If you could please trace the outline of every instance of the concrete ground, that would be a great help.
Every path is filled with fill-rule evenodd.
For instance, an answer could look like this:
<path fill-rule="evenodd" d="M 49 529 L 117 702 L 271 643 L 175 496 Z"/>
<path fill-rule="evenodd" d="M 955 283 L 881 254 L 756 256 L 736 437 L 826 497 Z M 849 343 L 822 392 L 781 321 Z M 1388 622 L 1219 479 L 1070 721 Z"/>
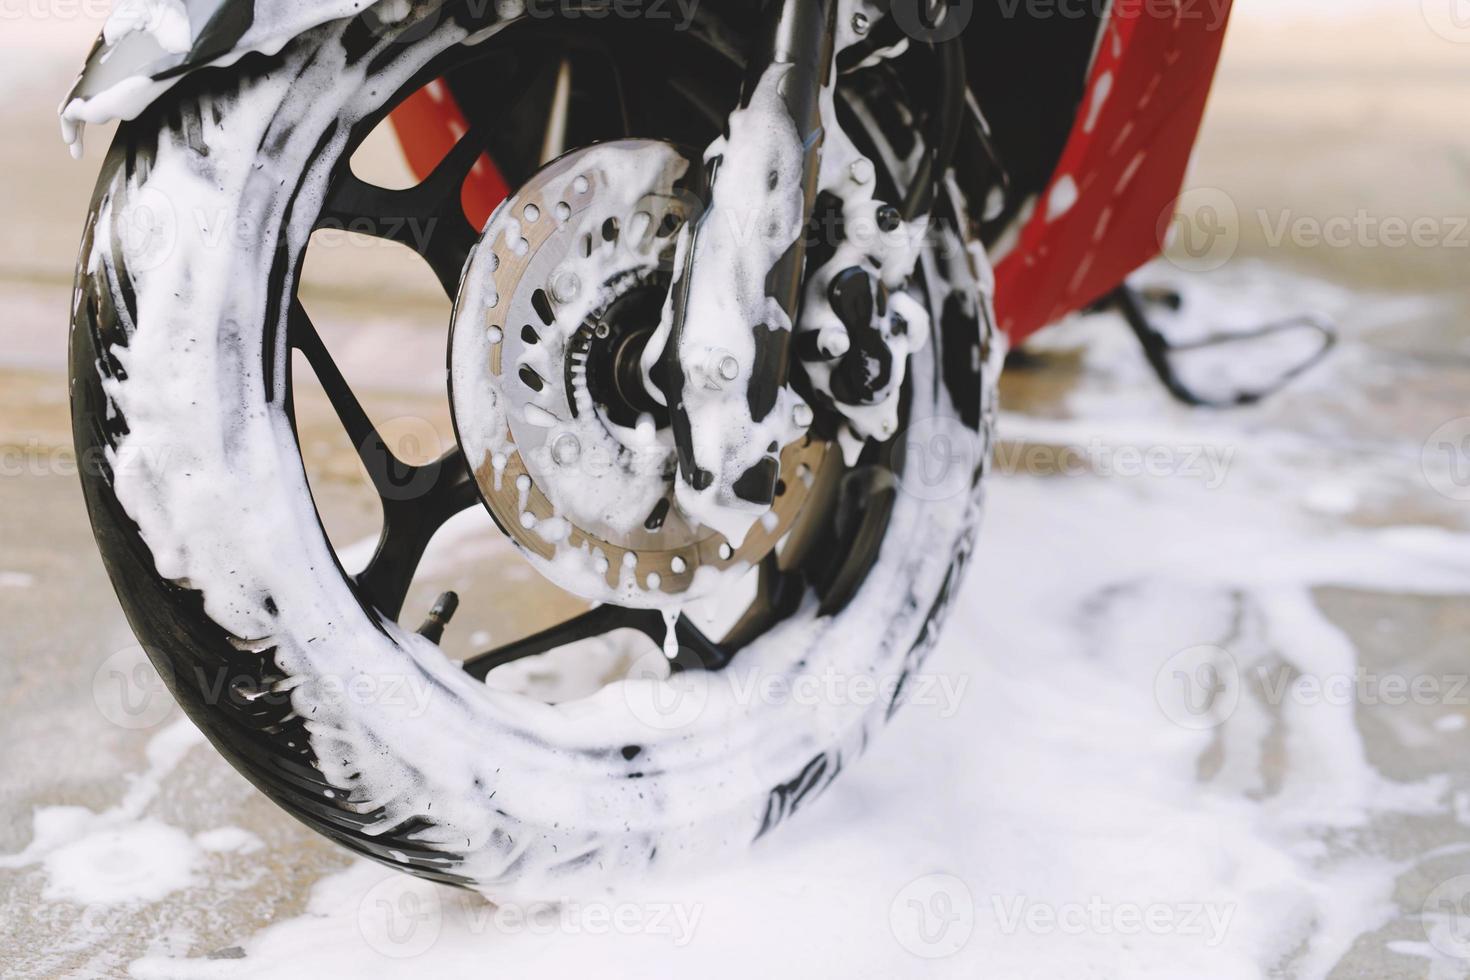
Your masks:
<path fill-rule="evenodd" d="M 158 738 L 179 716 L 148 678 L 93 546 L 71 456 L 65 369 L 66 320 L 75 247 L 106 134 L 93 131 L 86 161 L 67 161 L 50 111 L 85 48 L 85 22 L 38 23 L 35 43 L 5 49 L 7 98 L 0 110 L 0 298 L 0 747 L 0 854 L 22 853 L 34 840 L 36 807 L 75 806 L 99 813 L 129 807 L 190 834 L 209 855 L 205 875 L 149 904 L 97 911 L 56 895 L 36 865 L 0 867 L 0 958 L 7 976 L 119 975 L 144 954 L 234 957 L 241 941 L 269 923 L 302 914 L 314 881 L 351 863 L 347 855 L 284 817 L 210 751 L 181 734 L 178 760 L 161 761 Z M 1429 31 L 1416 13 L 1322 26 L 1306 46 L 1303 26 L 1265 10 L 1264 1 L 1242 4 L 1189 186 L 1223 190 L 1237 210 L 1239 241 L 1230 269 L 1261 261 L 1376 298 L 1345 314 L 1358 355 L 1353 370 L 1284 400 L 1255 421 L 1363 460 L 1378 454 L 1401 478 L 1387 491 L 1340 502 L 1325 491 L 1315 519 L 1343 530 L 1415 526 L 1470 531 L 1467 504 L 1437 491 L 1400 448 L 1421 446 L 1441 424 L 1470 413 L 1470 237 L 1457 220 L 1470 214 L 1470 48 Z M 437 384 L 446 305 L 427 276 L 389 277 L 385 249 L 338 245 L 308 271 L 307 302 L 349 371 L 369 380 L 369 407 L 427 455 L 450 438 L 447 407 Z M 1334 977 L 1462 976 L 1463 968 L 1414 954 L 1427 938 L 1421 908 L 1437 884 L 1466 872 L 1466 814 L 1408 819 L 1374 829 L 1373 849 L 1403 863 L 1390 915 L 1353 940 Z M 1319 609 L 1352 641 L 1367 668 L 1449 678 L 1467 670 L 1470 604 L 1463 595 L 1429 596 L 1333 588 L 1316 592 Z M 511 549 L 485 535 L 435 556 L 409 604 L 419 610 L 446 587 L 470 597 L 455 627 L 464 649 L 531 630 L 575 605 L 562 597 L 525 609 L 536 580 Z M 1371 766 L 1395 781 L 1444 778 L 1447 792 L 1470 792 L 1463 707 L 1457 724 L 1378 703 L 1357 710 L 1357 725 Z M 1059 345 L 1007 373 L 1002 401 L 1016 419 L 1070 421 L 1089 405 L 1107 412 L 1131 397 L 1088 382 L 1097 365 L 1071 345 Z M 301 404 L 304 454 L 334 543 L 346 548 L 371 534 L 375 517 L 351 453 L 334 435 L 322 399 L 304 396 Z M 1437 240 L 1427 245 L 1387 245 L 1380 234 L 1387 218 L 1431 219 Z M 1362 214 L 1370 219 L 1342 246 L 1310 243 L 1311 224 Z M 524 589 L 489 589 L 483 570 L 493 566 Z M 1260 760 L 1266 793 L 1284 744 Z M 245 833 L 233 842 L 205 836 L 224 821 Z M 1284 456 L 1279 492 L 1294 495 L 1291 459 Z M 1058 441 L 1035 436 L 1002 448 L 1049 447 Z M 1146 384 L 1141 371 L 1127 371 L 1126 382 Z M 394 350 L 391 375 L 378 355 Z M 1296 229 L 1278 244 L 1273 229 Z"/>

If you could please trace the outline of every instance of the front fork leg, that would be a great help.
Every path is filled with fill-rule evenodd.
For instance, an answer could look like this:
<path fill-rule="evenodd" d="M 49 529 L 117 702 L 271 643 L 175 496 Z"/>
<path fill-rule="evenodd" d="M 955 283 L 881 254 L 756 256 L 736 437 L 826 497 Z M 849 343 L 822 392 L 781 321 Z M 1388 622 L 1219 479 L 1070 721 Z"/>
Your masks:
<path fill-rule="evenodd" d="M 739 109 L 731 116 L 728 134 L 708 150 L 709 205 L 680 243 L 662 345 L 645 364 L 667 400 L 677 447 L 676 498 L 684 511 L 737 544 L 774 501 L 781 447 L 798 437 L 811 422 L 812 411 L 787 385 L 793 323 L 797 314 L 809 224 L 815 203 L 823 139 L 820 105 L 824 86 L 832 84 L 836 0 L 771 0 L 764 39 L 753 58 Z"/>

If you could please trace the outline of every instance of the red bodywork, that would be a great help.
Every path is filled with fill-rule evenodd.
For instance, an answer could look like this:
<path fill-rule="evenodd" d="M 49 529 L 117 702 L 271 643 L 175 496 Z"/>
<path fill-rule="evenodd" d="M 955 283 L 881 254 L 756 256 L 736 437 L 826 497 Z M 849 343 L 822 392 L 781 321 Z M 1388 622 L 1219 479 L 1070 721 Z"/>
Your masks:
<path fill-rule="evenodd" d="M 1048 189 L 1021 230 L 1015 244 L 996 264 L 998 326 L 1017 344 L 1034 331 L 1088 305 L 1115 289 L 1126 276 L 1159 253 L 1169 228 L 1220 53 L 1231 0 L 1115 0 L 1089 73 L 1081 108 Z M 412 171 L 423 178 L 465 131 L 466 121 L 445 87 L 435 82 L 410 98 L 390 116 Z M 510 189 L 492 161 L 483 155 L 466 181 L 461 201 L 473 226 L 481 227 Z"/>
<path fill-rule="evenodd" d="M 1219 57 L 1230 0 L 1209 4 L 1195 0 L 1116 0 L 1089 74 L 1086 96 L 1049 188 L 1020 234 L 1016 247 L 996 264 L 996 303 L 999 326 L 1016 343 L 1036 330 L 1099 299 L 1120 285 L 1126 276 L 1159 253 L 1171 221 Z M 1163 7 L 1174 7 L 1174 16 L 1163 16 Z"/>

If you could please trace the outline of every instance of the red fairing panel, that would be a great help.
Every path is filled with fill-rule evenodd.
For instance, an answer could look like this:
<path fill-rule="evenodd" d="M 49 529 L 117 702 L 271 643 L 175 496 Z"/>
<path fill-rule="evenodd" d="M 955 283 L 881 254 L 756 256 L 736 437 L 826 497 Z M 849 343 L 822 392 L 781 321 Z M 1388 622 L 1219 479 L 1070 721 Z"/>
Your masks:
<path fill-rule="evenodd" d="M 1090 304 L 1120 285 L 1126 276 L 1160 252 L 1171 221 L 1219 57 L 1231 0 L 1116 0 L 1089 76 L 1086 96 L 1053 179 L 1013 248 L 996 266 L 998 323 L 1014 344 L 1041 327 Z"/>

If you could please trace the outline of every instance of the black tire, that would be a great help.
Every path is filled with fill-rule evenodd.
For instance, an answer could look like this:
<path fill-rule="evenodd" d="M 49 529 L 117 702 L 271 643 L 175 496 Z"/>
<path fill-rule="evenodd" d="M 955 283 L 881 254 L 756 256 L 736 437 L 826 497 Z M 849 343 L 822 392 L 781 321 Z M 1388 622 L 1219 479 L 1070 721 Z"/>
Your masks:
<path fill-rule="evenodd" d="M 321 59 L 375 60 L 381 75 L 422 76 L 394 59 L 431 64 L 423 46 L 439 44 L 453 20 L 402 45 L 378 34 L 364 40 L 358 21 L 329 25 L 295 41 L 276 58 L 250 58 L 231 70 L 193 75 L 135 121 L 122 125 L 102 168 L 82 242 L 70 344 L 73 428 L 87 506 L 100 551 L 128 620 L 178 702 L 221 754 L 273 801 L 315 830 L 360 854 L 426 878 L 507 891 L 578 887 L 687 852 L 749 844 L 824 789 L 896 708 L 901 698 L 844 712 L 830 730 L 794 729 L 766 740 L 764 757 L 742 760 L 730 749 L 786 717 L 768 705 L 735 714 L 716 738 L 701 730 L 641 740 L 635 753 L 622 733 L 541 744 L 540 729 L 497 717 L 454 677 L 453 666 L 432 664 L 364 604 L 337 636 L 427 677 L 438 696 L 435 722 L 414 728 L 415 739 L 452 738 L 451 717 L 477 718 L 486 749 L 543 766 L 535 772 L 603 805 L 596 812 L 503 794 L 487 783 L 487 762 L 468 767 L 458 796 L 383 794 L 369 770 L 380 764 L 424 776 L 410 744 L 372 740 L 378 729 L 334 729 L 316 716 L 310 665 L 294 649 L 290 625 L 253 637 L 232 628 L 190 576 L 164 575 L 140 525 L 167 526 L 167 513 L 139 520 L 139 488 L 177 478 L 173 471 L 119 472 L 135 434 L 130 422 L 170 408 L 168 398 L 136 381 L 136 375 L 187 369 L 187 362 L 144 364 L 139 336 L 174 328 L 142 313 L 169 280 L 132 267 L 118 216 L 153 178 L 161 154 L 212 153 L 208 166 L 245 168 L 250 161 L 228 161 L 229 147 L 205 146 L 211 126 L 271 76 L 310 72 Z M 876 674 L 905 677 L 930 649 L 973 543 L 990 437 L 996 365 L 989 315 L 952 207 L 937 218 L 944 244 L 921 260 L 935 334 L 914 367 L 909 418 L 932 419 L 972 441 L 973 465 L 958 496 L 932 502 L 896 492 L 881 549 L 851 607 L 874 606 L 887 627 L 858 641 L 836 616 L 818 616 L 814 603 L 773 631 L 772 641 L 738 656 L 757 658 L 760 670 L 811 670 L 836 658 Z M 336 115 L 282 101 L 265 128 L 293 146 L 310 144 L 313 167 L 330 165 L 330 131 L 376 117 L 390 91 L 371 96 L 344 91 Z M 220 397 L 242 411 L 285 417 L 284 382 L 252 368 Z M 258 324 L 205 325 L 222 350 L 254 332 L 267 365 L 282 342 L 271 334 L 281 306 L 267 304 Z M 283 564 L 316 561 L 330 546 L 306 535 L 281 542 L 273 557 Z M 301 254 L 288 245 L 273 256 L 269 283 L 290 289 Z M 289 209 L 307 198 L 300 186 L 280 190 L 282 226 L 303 219 Z M 286 615 L 266 593 L 249 617 L 274 623 Z M 323 589 L 352 594 L 339 565 L 322 569 Z M 220 441 L 205 411 L 187 438 Z M 305 485 L 299 454 L 277 482 Z M 346 747 L 371 744 L 375 750 L 354 759 L 328 758 Z M 263 497 L 287 490 L 263 484 L 240 489 Z M 242 215 L 248 210 L 222 192 L 218 202 Z M 739 785 L 721 797 L 711 787 Z"/>

